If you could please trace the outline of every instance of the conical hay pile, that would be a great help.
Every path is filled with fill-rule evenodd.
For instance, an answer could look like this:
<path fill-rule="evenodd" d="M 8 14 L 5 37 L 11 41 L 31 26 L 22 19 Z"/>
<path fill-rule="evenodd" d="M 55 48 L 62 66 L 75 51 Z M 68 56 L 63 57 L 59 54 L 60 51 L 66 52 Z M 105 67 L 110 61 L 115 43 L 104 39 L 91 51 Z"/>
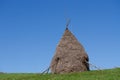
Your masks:
<path fill-rule="evenodd" d="M 52 60 L 50 67 L 52 73 L 63 73 L 78 72 L 87 71 L 89 70 L 89 66 L 86 62 L 88 61 L 88 56 L 85 51 L 83 47 L 78 41 L 72 33 L 67 29 L 66 29 L 56 49 L 56 52 Z"/>

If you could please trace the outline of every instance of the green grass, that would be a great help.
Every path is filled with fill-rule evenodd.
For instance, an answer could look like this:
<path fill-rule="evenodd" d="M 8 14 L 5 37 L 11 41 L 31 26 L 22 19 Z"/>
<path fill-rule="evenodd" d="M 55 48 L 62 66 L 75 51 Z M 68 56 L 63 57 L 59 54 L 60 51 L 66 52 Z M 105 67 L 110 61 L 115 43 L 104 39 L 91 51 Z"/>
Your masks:
<path fill-rule="evenodd" d="M 79 73 L 75 73 L 63 74 L 42 74 L 28 73 L 14 73 L 0 74 L 0 80 L 120 80 L 120 68 L 114 68 L 116 69 L 112 69 L 97 71 L 91 71 Z"/>

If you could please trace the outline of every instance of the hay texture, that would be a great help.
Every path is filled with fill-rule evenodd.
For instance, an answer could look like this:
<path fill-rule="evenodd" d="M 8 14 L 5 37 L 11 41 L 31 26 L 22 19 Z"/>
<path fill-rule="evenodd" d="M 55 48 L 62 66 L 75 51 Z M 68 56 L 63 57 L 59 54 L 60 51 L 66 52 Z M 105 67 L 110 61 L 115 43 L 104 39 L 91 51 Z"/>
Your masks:
<path fill-rule="evenodd" d="M 57 46 L 55 54 L 53 58 L 52 59 L 50 67 L 52 73 L 60 74 L 64 73 L 79 72 L 88 71 L 89 69 L 89 64 L 87 63 L 89 60 L 88 56 L 85 51 L 83 47 L 78 41 L 75 37 L 68 29 L 67 27 L 58 45 Z"/>

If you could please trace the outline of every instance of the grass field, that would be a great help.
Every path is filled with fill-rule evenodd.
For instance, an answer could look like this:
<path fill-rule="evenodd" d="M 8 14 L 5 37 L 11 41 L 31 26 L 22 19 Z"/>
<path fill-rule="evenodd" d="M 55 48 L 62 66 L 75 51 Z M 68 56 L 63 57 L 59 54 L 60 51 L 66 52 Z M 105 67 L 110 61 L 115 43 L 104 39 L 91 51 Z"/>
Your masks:
<path fill-rule="evenodd" d="M 0 80 L 120 80 L 120 68 L 114 68 L 116 69 L 112 69 L 97 71 L 93 71 L 78 73 L 61 74 L 39 74 L 35 73 L 37 74 L 33 73 L 4 73 L 0 74 Z"/>

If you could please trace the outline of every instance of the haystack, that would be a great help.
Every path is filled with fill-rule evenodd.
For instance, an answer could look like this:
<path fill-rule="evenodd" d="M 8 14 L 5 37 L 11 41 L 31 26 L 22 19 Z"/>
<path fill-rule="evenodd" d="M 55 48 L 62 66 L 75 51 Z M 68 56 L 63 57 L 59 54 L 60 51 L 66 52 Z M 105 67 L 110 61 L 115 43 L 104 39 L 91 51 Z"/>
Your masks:
<path fill-rule="evenodd" d="M 53 58 L 52 59 L 50 67 L 52 73 L 60 74 L 63 73 L 79 72 L 87 71 L 89 70 L 89 66 L 88 62 L 89 60 L 88 56 L 85 51 L 83 47 L 78 41 L 75 37 L 70 31 L 67 27 L 58 45 L 57 46 L 55 54 Z"/>

